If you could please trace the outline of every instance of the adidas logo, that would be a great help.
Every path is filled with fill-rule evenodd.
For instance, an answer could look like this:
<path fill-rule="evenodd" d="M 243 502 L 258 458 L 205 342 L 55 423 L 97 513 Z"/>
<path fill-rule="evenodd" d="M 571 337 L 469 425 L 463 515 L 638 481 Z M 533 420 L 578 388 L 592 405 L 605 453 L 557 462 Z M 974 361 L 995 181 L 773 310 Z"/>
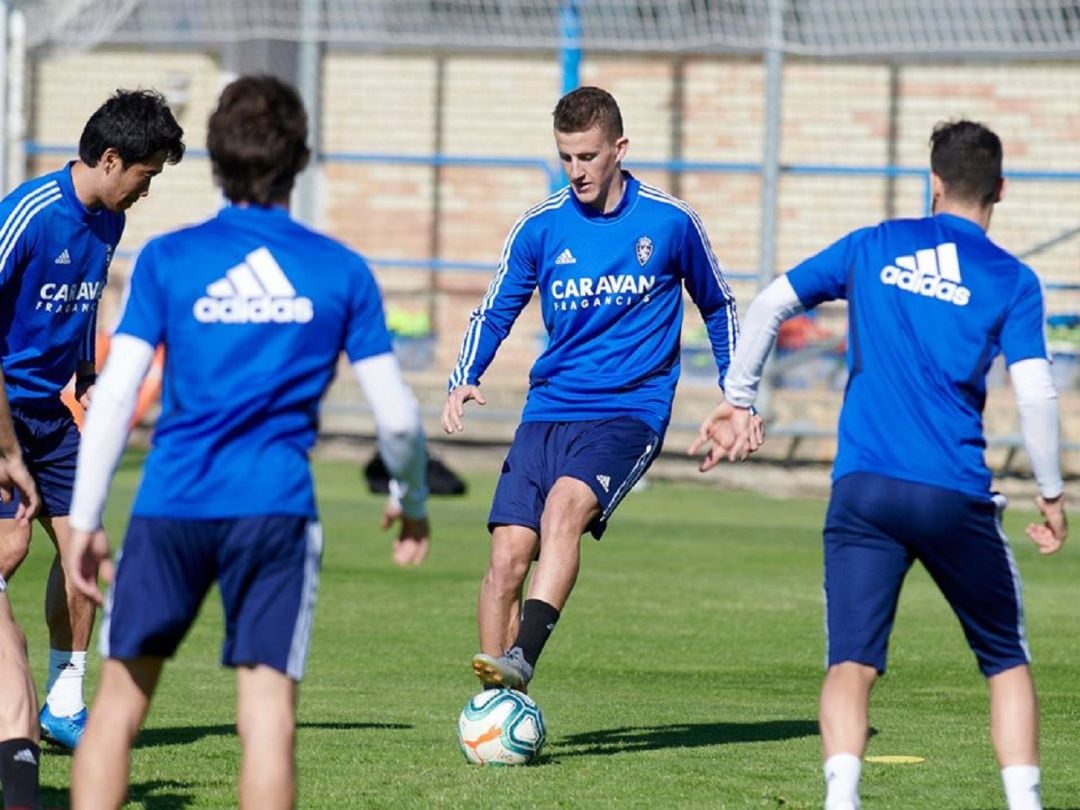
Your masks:
<path fill-rule="evenodd" d="M 65 248 L 62 252 L 54 261 L 55 264 L 66 265 L 71 264 L 71 258 L 68 249 Z"/>
<path fill-rule="evenodd" d="M 224 277 L 207 286 L 207 295 L 196 300 L 193 311 L 195 318 L 202 323 L 225 323 L 236 324 L 259 323 L 308 323 L 314 318 L 313 303 L 308 297 L 298 296 L 280 266 L 266 247 L 261 247 L 246 256 L 244 262 L 228 270 Z"/>
<path fill-rule="evenodd" d="M 565 248 L 558 256 L 555 260 L 555 265 L 562 265 L 575 264 L 576 260 L 569 248 Z"/>
<path fill-rule="evenodd" d="M 610 476 L 606 475 L 597 475 L 595 479 L 599 482 L 605 493 L 609 493 L 610 481 Z"/>
<path fill-rule="evenodd" d="M 32 751 L 28 748 L 24 748 L 16 753 L 13 757 L 13 761 L 17 762 L 21 762 L 32 765 L 36 765 L 37 762 Z"/>
<path fill-rule="evenodd" d="M 958 306 L 964 306 L 970 301 L 971 291 L 962 285 L 959 262 L 955 243 L 941 243 L 935 248 L 919 250 L 913 255 L 897 257 L 894 265 L 888 265 L 881 270 L 880 278 L 883 283 L 911 293 L 951 303 Z"/>

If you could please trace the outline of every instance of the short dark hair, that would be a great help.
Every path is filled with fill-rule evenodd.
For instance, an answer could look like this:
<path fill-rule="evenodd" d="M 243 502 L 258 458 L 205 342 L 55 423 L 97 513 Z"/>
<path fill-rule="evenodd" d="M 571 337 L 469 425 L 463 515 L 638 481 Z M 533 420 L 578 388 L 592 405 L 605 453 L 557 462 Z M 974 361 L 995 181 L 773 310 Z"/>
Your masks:
<path fill-rule="evenodd" d="M 115 149 L 125 165 L 145 162 L 164 152 L 167 163 L 176 164 L 181 160 L 185 151 L 182 129 L 175 119 L 163 95 L 153 90 L 117 90 L 104 104 L 97 109 L 86 123 L 79 142 L 79 158 L 88 166 L 95 167 L 107 148 Z"/>
<path fill-rule="evenodd" d="M 214 177 L 229 201 L 267 205 L 288 199 L 296 177 L 307 165 L 310 155 L 307 143 L 307 116 L 302 101 L 294 87 L 270 75 L 241 76 L 226 87 L 209 119 L 207 141 Z"/>
<path fill-rule="evenodd" d="M 989 206 L 997 201 L 1002 172 L 1003 149 L 999 137 L 983 124 L 967 120 L 939 122 L 934 128 L 930 139 L 931 149 L 931 169 L 944 183 L 947 194 L 968 202 Z"/>
<path fill-rule="evenodd" d="M 555 131 L 569 133 L 583 132 L 599 125 L 613 140 L 623 136 L 623 123 L 618 104 L 610 93 L 598 87 L 585 86 L 570 92 L 560 99 L 553 113 Z"/>

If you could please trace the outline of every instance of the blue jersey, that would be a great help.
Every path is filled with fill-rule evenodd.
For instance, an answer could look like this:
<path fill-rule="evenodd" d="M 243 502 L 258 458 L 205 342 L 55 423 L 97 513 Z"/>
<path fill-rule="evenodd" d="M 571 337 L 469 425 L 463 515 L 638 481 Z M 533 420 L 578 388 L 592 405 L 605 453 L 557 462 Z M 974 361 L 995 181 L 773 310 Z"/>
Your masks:
<path fill-rule="evenodd" d="M 105 209 L 88 210 L 75 194 L 69 166 L 22 184 L 0 201 L 0 355 L 10 403 L 24 406 L 59 404 L 59 393 L 70 380 L 80 360 L 93 362 L 97 309 L 106 283 L 108 266 L 124 229 L 125 216 Z"/>
<path fill-rule="evenodd" d="M 262 514 L 315 516 L 315 503 L 307 455 L 316 438 L 319 401 L 332 379 L 342 350 L 352 362 L 392 351 L 379 291 L 366 262 L 348 248 L 293 221 L 284 209 L 229 206 L 207 222 L 154 239 L 143 248 L 135 264 L 127 300 L 117 331 L 165 348 L 163 405 L 132 514 L 190 519 L 239 517 Z"/>
<path fill-rule="evenodd" d="M 531 369 L 523 421 L 583 421 L 625 415 L 637 417 L 661 433 L 666 429 L 679 372 L 683 285 L 702 313 L 722 381 L 736 340 L 738 326 L 734 299 L 696 213 L 686 204 L 624 173 L 625 187 L 619 206 L 605 215 L 579 203 L 568 186 L 525 213 L 511 230 L 496 274 L 481 305 L 473 312 L 449 386 L 477 384 L 522 309 L 537 288 L 549 344 Z"/>
<path fill-rule="evenodd" d="M 990 491 L 991 474 L 985 463 L 982 415 L 986 395 L 985 378 L 994 357 L 1003 352 L 1008 365 L 1021 360 L 1047 357 L 1044 333 L 1044 301 L 1040 282 L 1031 269 L 991 241 L 978 224 L 946 213 L 928 218 L 892 221 L 850 234 L 789 272 L 787 277 L 804 307 L 810 308 L 826 300 L 848 300 L 849 340 L 847 359 L 850 377 L 841 414 L 834 480 L 857 470 L 937 486 L 983 497 Z"/>

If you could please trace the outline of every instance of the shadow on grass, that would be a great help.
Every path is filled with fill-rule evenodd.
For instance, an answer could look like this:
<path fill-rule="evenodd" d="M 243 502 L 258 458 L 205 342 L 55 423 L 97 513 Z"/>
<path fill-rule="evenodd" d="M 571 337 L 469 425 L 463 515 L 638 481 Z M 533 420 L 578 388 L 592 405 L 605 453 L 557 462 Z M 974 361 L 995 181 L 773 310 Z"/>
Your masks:
<path fill-rule="evenodd" d="M 196 798 L 192 783 L 170 780 L 151 780 L 146 782 L 131 784 L 128 789 L 127 801 L 137 803 L 148 810 L 179 810 L 195 805 Z M 70 797 L 68 790 L 42 787 L 39 794 L 42 807 L 48 808 L 69 808 Z"/>
<path fill-rule="evenodd" d="M 213 736 L 235 736 L 236 730 L 233 724 L 144 729 L 140 734 L 135 748 L 151 748 L 164 746 L 188 744 L 203 738 Z M 413 725 L 396 723 L 360 722 L 301 722 L 297 724 L 298 731 L 307 729 L 336 731 L 357 730 L 405 730 L 412 729 Z"/>
<path fill-rule="evenodd" d="M 151 780 L 146 782 L 130 784 L 127 801 L 141 804 L 147 810 L 176 810 L 193 806 L 196 798 L 191 784 L 174 780 Z"/>
<path fill-rule="evenodd" d="M 670 748 L 686 748 L 743 743 L 775 741 L 818 735 L 818 722 L 807 720 L 775 720 L 771 721 L 744 723 L 725 722 L 676 724 L 660 726 L 629 727 L 599 730 L 561 737 L 550 750 L 551 757 L 605 755 Z"/>

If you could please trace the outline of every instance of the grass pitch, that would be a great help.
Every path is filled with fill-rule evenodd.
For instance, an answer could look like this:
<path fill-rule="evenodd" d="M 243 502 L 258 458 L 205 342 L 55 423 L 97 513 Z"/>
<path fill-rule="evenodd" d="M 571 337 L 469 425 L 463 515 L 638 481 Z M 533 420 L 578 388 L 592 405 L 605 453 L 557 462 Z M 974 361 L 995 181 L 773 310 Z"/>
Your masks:
<path fill-rule="evenodd" d="M 375 529 L 382 500 L 362 492 L 356 465 L 321 461 L 316 468 L 327 545 L 312 648 L 298 714 L 299 805 L 306 808 L 557 807 L 818 808 L 823 794 L 815 717 L 823 654 L 820 560 L 821 501 L 780 501 L 700 487 L 657 483 L 625 500 L 603 542 L 584 541 L 583 566 L 576 590 L 540 664 L 531 692 L 544 711 L 550 736 L 540 765 L 512 770 L 467 766 L 454 739 L 457 713 L 477 687 L 468 665 L 475 648 L 474 604 L 487 556 L 486 512 L 495 477 L 475 477 L 467 498 L 433 500 L 434 548 L 425 567 L 400 571 L 390 563 L 389 540 Z M 916 567 L 907 582 L 891 647 L 891 669 L 873 695 L 869 756 L 922 756 L 921 764 L 865 764 L 862 791 L 865 808 L 1000 808 L 1005 804 L 989 743 L 985 687 L 954 619 L 924 572 Z M 234 732 L 234 678 L 217 664 L 222 630 L 219 601 L 213 594 L 176 659 L 168 665 L 133 758 L 129 808 L 234 807 L 239 748 Z M 1007 521 L 1025 583 L 1028 623 L 1043 711 L 1044 800 L 1048 809 L 1080 808 L 1080 677 L 1080 624 L 1075 606 L 1080 559 L 1068 546 L 1057 558 L 1040 559 L 1021 534 L 1030 513 L 1015 513 Z M 48 645 L 40 605 L 51 550 L 38 529 L 30 556 L 8 590 L 28 639 L 40 690 Z M 122 535 L 141 457 L 130 456 L 116 478 L 107 521 L 116 545 Z M 41 772 L 47 806 L 66 807 L 70 757 L 47 745 Z M 100 666 L 92 656 L 91 689 Z"/>

